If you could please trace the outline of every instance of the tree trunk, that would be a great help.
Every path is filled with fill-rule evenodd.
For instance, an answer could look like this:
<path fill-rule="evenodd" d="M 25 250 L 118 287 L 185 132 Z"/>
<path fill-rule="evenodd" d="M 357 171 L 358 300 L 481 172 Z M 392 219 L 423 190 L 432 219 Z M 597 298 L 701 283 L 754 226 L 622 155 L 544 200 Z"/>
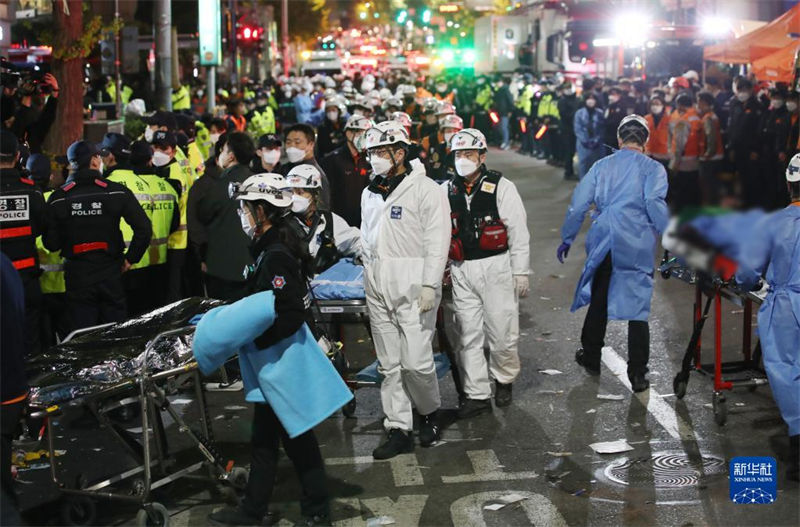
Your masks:
<path fill-rule="evenodd" d="M 45 139 L 44 151 L 52 155 L 63 155 L 71 143 L 83 137 L 83 91 L 84 85 L 83 58 L 75 58 L 70 60 L 54 59 L 52 72 L 58 82 L 60 90 L 55 121 Z M 53 5 L 54 31 L 54 50 L 69 48 L 82 35 L 84 28 L 81 0 L 54 0 Z M 65 1 L 69 9 L 69 16 L 64 13 Z"/>

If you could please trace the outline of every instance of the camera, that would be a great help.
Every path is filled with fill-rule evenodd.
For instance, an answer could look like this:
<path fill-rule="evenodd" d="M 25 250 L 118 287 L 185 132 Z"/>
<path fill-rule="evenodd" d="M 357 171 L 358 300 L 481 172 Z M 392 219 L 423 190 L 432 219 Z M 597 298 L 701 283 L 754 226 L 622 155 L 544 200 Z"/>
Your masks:
<path fill-rule="evenodd" d="M 52 89 L 49 85 L 44 83 L 43 79 L 47 72 L 43 71 L 38 65 L 33 67 L 28 68 L 19 66 L 11 62 L 4 58 L 0 58 L 0 67 L 3 71 L 0 72 L 0 84 L 4 88 L 17 88 L 25 95 L 41 94 L 46 95 L 51 93 Z"/>

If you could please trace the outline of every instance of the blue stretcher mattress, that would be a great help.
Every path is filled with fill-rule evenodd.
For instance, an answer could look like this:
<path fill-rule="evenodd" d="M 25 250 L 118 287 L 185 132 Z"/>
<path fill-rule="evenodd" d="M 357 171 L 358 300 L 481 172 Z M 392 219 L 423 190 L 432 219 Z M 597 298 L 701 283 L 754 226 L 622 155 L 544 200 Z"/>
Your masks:
<path fill-rule="evenodd" d="M 365 298 L 364 285 L 363 266 L 357 265 L 350 258 L 341 260 L 328 269 L 318 275 L 311 283 L 314 296 L 317 300 L 356 300 Z"/>

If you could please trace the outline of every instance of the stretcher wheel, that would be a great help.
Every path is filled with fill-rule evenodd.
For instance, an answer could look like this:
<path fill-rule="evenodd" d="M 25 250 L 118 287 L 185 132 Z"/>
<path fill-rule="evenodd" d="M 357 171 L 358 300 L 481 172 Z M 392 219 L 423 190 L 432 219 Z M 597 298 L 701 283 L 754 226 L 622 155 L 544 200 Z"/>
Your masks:
<path fill-rule="evenodd" d="M 726 400 L 725 396 L 718 392 L 713 395 L 712 404 L 714 416 L 714 419 L 717 425 L 722 426 L 726 423 L 727 419 L 727 409 Z"/>
<path fill-rule="evenodd" d="M 136 516 L 136 523 L 137 527 L 168 527 L 170 522 L 170 516 L 168 511 L 165 506 L 157 502 L 152 502 L 139 510 Z"/>
<path fill-rule="evenodd" d="M 355 414 L 356 409 L 357 405 L 355 396 L 351 400 L 342 407 L 342 411 L 343 415 L 347 418 L 352 418 Z"/>
<path fill-rule="evenodd" d="M 228 480 L 233 487 L 237 489 L 244 489 L 247 485 L 249 477 L 249 472 L 246 468 L 237 466 L 232 468 L 228 476 Z"/>
<path fill-rule="evenodd" d="M 95 501 L 90 498 L 83 496 L 71 496 L 63 499 L 60 505 L 60 518 L 64 525 L 71 526 L 87 526 L 91 525 L 95 522 L 97 513 Z"/>

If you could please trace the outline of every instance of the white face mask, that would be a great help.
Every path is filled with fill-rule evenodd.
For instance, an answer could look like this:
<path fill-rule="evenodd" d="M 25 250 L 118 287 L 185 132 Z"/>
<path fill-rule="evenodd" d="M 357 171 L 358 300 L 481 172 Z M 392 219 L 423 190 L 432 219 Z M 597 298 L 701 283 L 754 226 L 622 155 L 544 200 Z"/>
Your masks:
<path fill-rule="evenodd" d="M 617 95 L 610 95 L 608 99 L 610 103 L 615 103 L 619 101 L 620 99 L 621 98 Z"/>
<path fill-rule="evenodd" d="M 596 105 L 596 100 L 594 99 L 587 99 L 585 105 L 589 108 L 594 108 Z"/>
<path fill-rule="evenodd" d="M 355 109 L 353 112 L 353 115 L 356 116 L 364 116 L 364 114 L 363 110 L 359 109 Z"/>
<path fill-rule="evenodd" d="M 286 153 L 289 163 L 296 163 L 304 159 L 306 155 L 306 151 L 295 147 L 286 147 Z"/>
<path fill-rule="evenodd" d="M 300 195 L 294 194 L 292 197 L 292 202 L 291 209 L 293 213 L 298 214 L 302 214 L 306 212 L 310 206 L 310 202 L 309 198 Z"/>
<path fill-rule="evenodd" d="M 249 215 L 241 210 L 239 214 L 242 229 L 248 238 L 252 240 L 255 236 L 255 225 L 250 224 Z"/>
<path fill-rule="evenodd" d="M 212 144 L 216 144 L 218 142 L 219 138 L 222 135 L 219 133 L 211 133 L 210 135 L 210 139 L 212 143 Z"/>
<path fill-rule="evenodd" d="M 653 105 L 651 108 L 651 113 L 655 115 L 657 115 L 661 114 L 663 110 L 663 106 L 661 105 Z"/>
<path fill-rule="evenodd" d="M 155 149 L 153 156 L 153 165 L 159 167 L 165 166 L 169 163 L 170 159 L 169 155 L 161 151 Z"/>
<path fill-rule="evenodd" d="M 771 101 L 770 106 L 775 109 L 778 109 L 784 106 L 784 100 L 779 99 L 776 99 Z"/>
<path fill-rule="evenodd" d="M 456 171 L 459 176 L 464 177 L 468 176 L 474 173 L 478 169 L 478 165 L 470 159 L 466 158 L 457 158 L 455 161 L 455 167 Z"/>
<path fill-rule="evenodd" d="M 98 169 L 101 174 L 104 173 L 105 167 L 105 165 L 103 161 L 101 161 Z"/>
<path fill-rule="evenodd" d="M 798 102 L 791 101 L 786 103 L 786 107 L 789 112 L 793 112 L 797 110 L 798 106 Z"/>
<path fill-rule="evenodd" d="M 217 161 L 217 166 L 222 169 L 224 170 L 227 168 L 230 161 L 230 156 L 227 152 L 223 152 L 218 156 Z"/>
<path fill-rule="evenodd" d="M 335 122 L 338 120 L 338 111 L 328 111 L 326 114 L 328 120 Z"/>
<path fill-rule="evenodd" d="M 667 93 L 665 96 L 665 101 L 669 103 L 670 102 L 673 100 L 673 96 L 671 93 Z"/>
<path fill-rule="evenodd" d="M 392 161 L 389 159 L 381 157 L 373 154 L 370 158 L 370 163 L 372 171 L 375 176 L 380 176 L 384 175 L 390 171 L 392 167 Z"/>
<path fill-rule="evenodd" d="M 154 135 L 154 131 L 151 127 L 147 126 L 144 131 L 144 135 L 145 141 L 149 142 L 153 142 L 152 141 Z"/>
<path fill-rule="evenodd" d="M 736 96 L 739 101 L 742 102 L 746 102 L 750 97 L 750 92 L 738 92 Z"/>
<path fill-rule="evenodd" d="M 261 156 L 262 160 L 265 165 L 273 166 L 279 161 L 280 157 L 280 149 L 272 149 L 263 151 Z"/>

